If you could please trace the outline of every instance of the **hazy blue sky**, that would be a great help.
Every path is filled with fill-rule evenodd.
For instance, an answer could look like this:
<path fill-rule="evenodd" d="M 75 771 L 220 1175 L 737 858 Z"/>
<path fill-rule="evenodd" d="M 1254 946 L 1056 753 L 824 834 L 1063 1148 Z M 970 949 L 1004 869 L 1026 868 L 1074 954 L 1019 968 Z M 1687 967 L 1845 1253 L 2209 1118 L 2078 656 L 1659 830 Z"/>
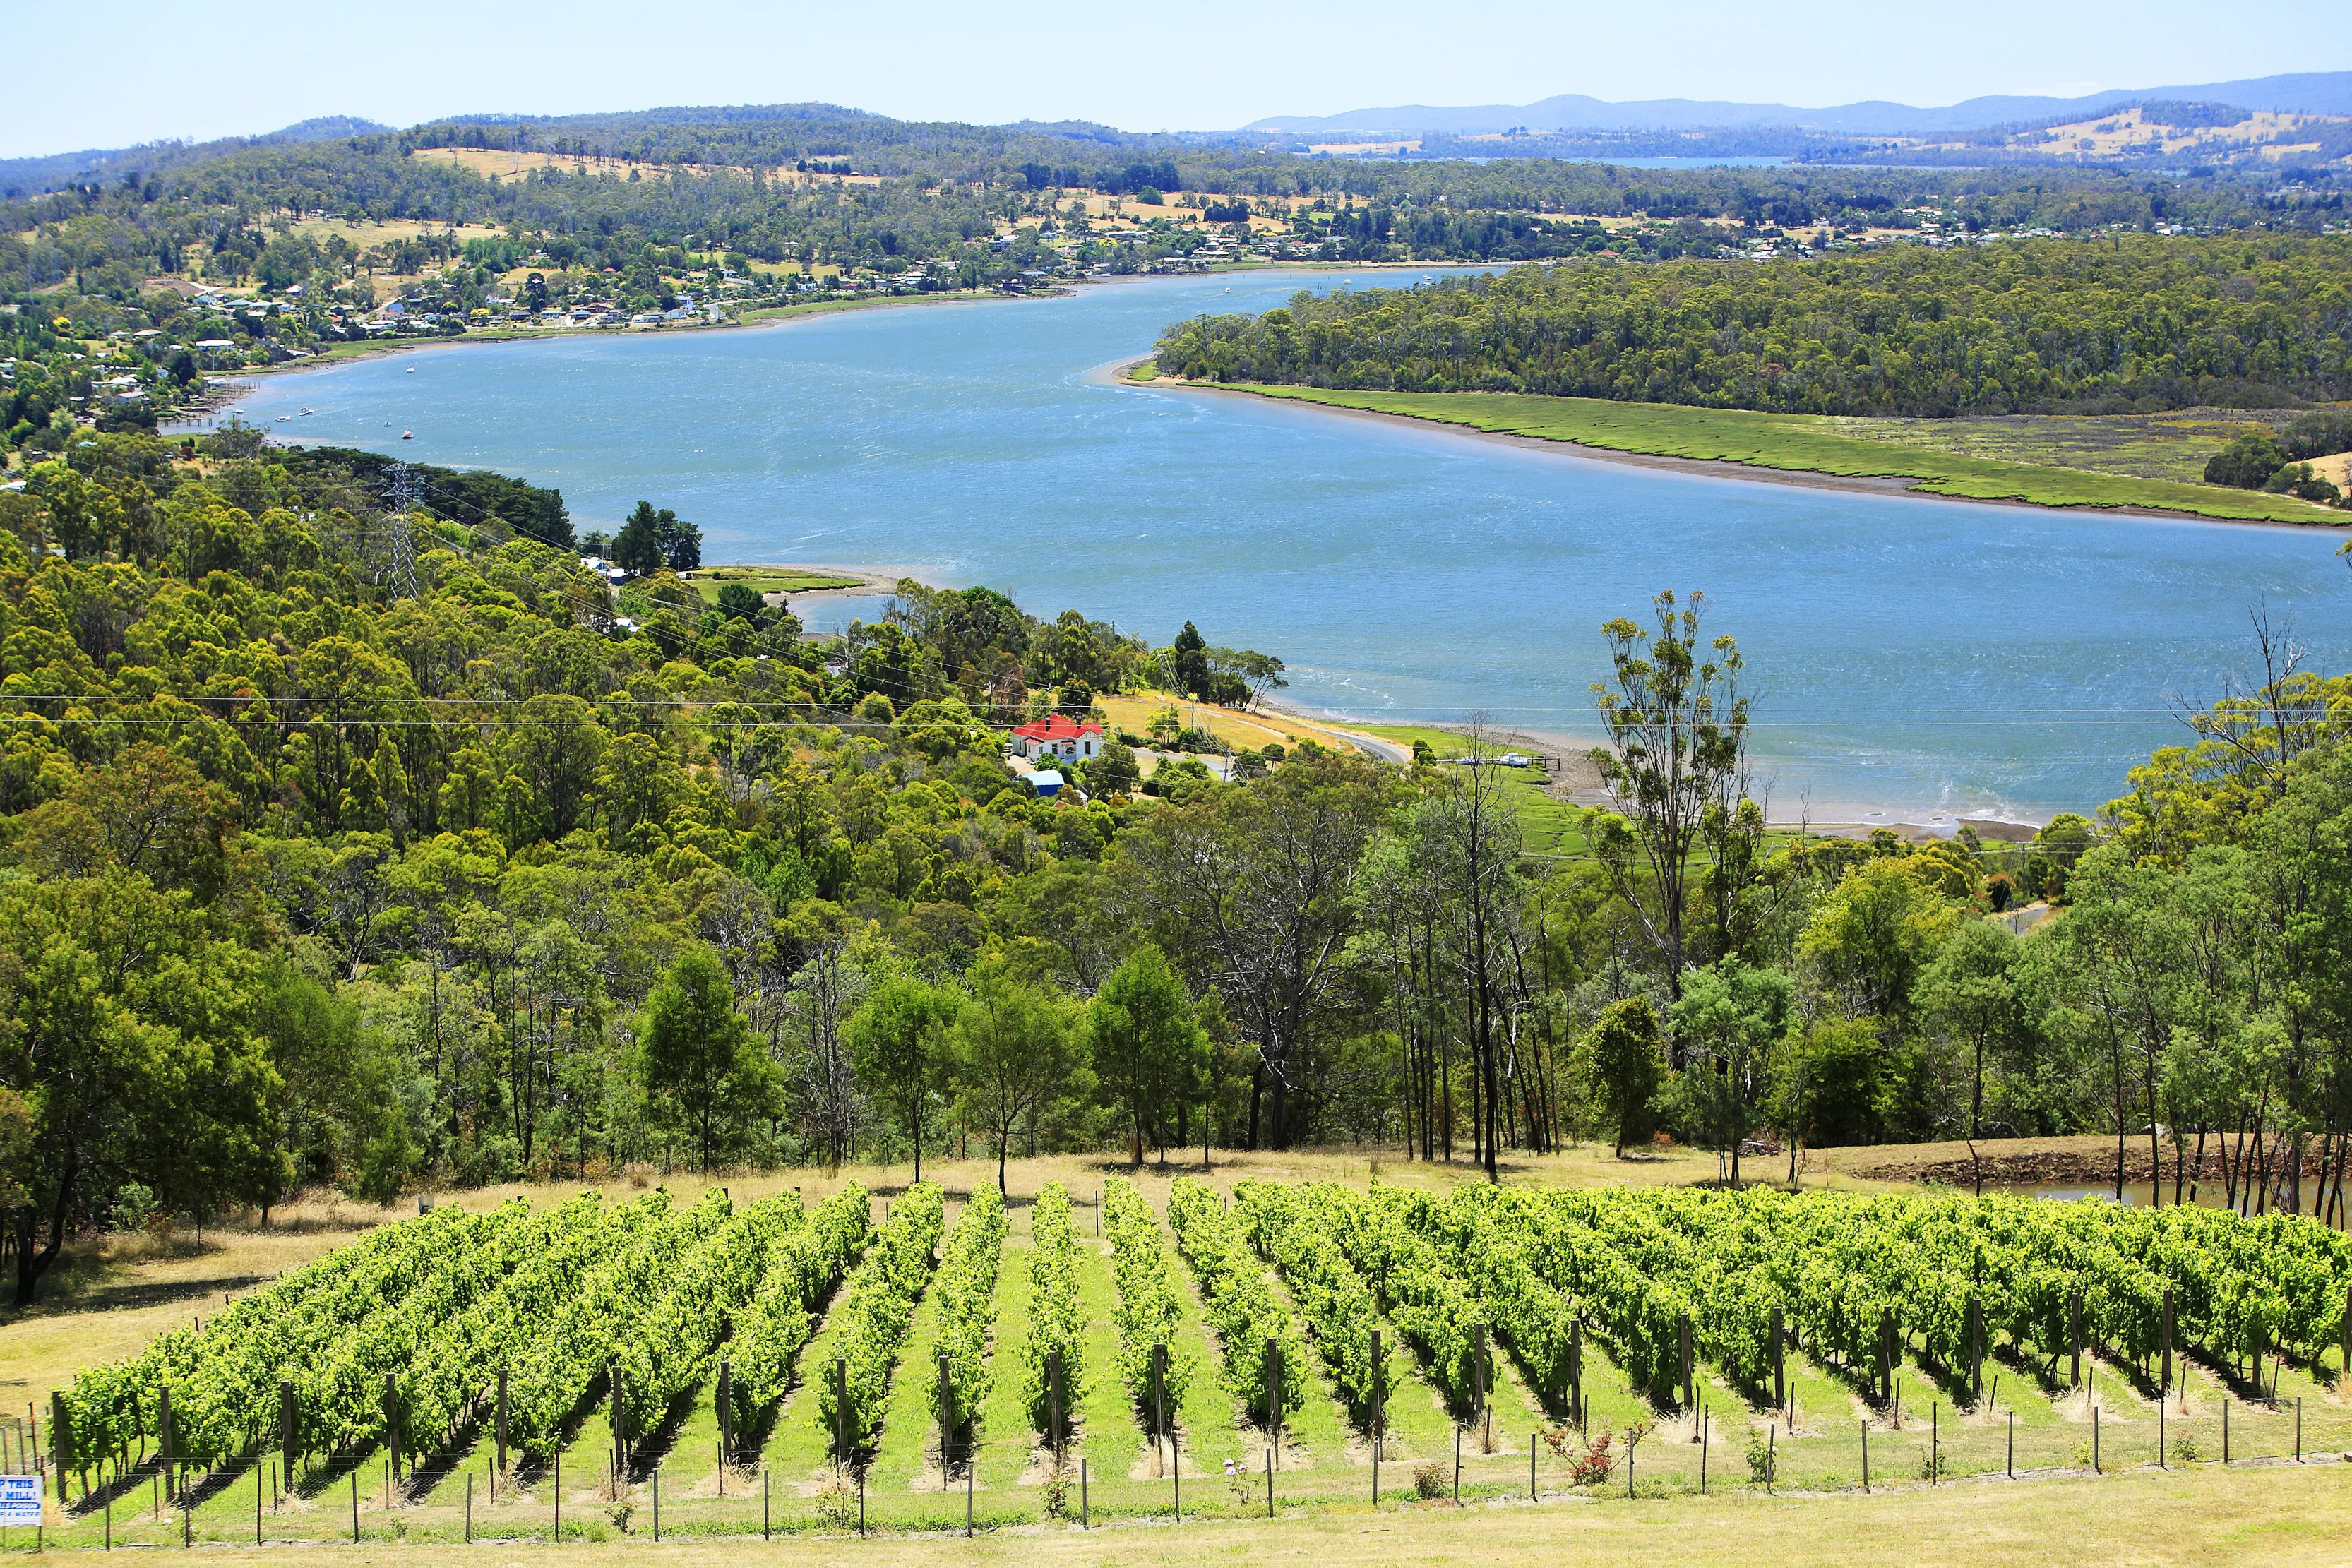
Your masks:
<path fill-rule="evenodd" d="M 1415 0 L 1192 0 L 1184 4 L 991 5 L 964 0 L 853 0 L 818 5 L 709 0 L 692 5 L 408 0 L 385 7 L 257 0 L 229 6 L 120 0 L 104 7 L 103 28 L 55 47 L 12 28 L 26 49 L 0 103 L 0 155 L 16 156 L 171 138 L 259 132 L 311 116 L 345 112 L 403 125 L 446 114 L 497 110 L 549 113 L 689 104 L 824 100 L 904 117 L 986 121 L 1084 118 L 1131 129 L 1226 129 L 1271 113 L 1320 113 L 1383 103 L 1516 103 L 1571 90 L 1612 99 L 1676 96 L 1820 105 L 1871 98 L 1935 105 L 1984 93 L 2072 93 L 2352 67 L 2342 0 L 1949 0 L 1934 5 L 1862 0 L 1491 0 L 1481 5 Z"/>

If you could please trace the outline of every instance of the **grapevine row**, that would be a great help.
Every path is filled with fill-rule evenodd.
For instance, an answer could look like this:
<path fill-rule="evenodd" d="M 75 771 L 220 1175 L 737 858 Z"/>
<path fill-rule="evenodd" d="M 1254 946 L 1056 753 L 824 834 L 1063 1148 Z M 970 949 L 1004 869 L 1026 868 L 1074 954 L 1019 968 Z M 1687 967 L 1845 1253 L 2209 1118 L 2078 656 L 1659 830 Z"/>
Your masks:
<path fill-rule="evenodd" d="M 865 1449 L 878 1441 L 894 1364 L 930 1274 L 941 1231 L 943 1197 L 936 1184 L 914 1184 L 897 1200 L 836 1314 L 839 1325 L 835 1354 L 846 1363 L 847 1427 L 853 1445 Z M 836 1389 L 833 1376 L 819 1380 L 816 1421 L 826 1433 L 835 1431 Z"/>
<path fill-rule="evenodd" d="M 946 1387 L 935 1374 L 925 1380 L 934 1419 L 948 1418 L 960 1427 L 971 1421 L 985 1401 L 991 1379 L 986 1350 L 995 1316 L 995 1291 L 1001 1267 L 1007 1225 L 1001 1190 L 984 1186 L 975 1190 L 947 1239 L 932 1288 L 939 1295 L 940 1309 L 939 1351 L 947 1360 Z M 943 1395 L 949 1407 L 940 1408 Z"/>
<path fill-rule="evenodd" d="M 772 1249 L 800 1226 L 803 1217 L 797 1196 L 784 1196 L 756 1202 L 729 1219 L 677 1273 L 667 1291 L 645 1314 L 617 1359 L 622 1383 L 623 1437 L 627 1440 L 659 1424 L 673 1406 L 713 1372 L 719 1345 L 732 1312 L 751 1296 L 763 1279 Z"/>
<path fill-rule="evenodd" d="M 1155 1216 L 1130 1183 L 1114 1180 L 1105 1186 L 1103 1222 L 1113 1246 L 1113 1267 L 1118 1292 L 1115 1316 L 1119 1337 L 1119 1370 L 1138 1410 L 1149 1417 L 1152 1411 L 1151 1359 L 1154 1346 L 1166 1347 L 1161 1385 L 1171 1416 L 1181 1406 L 1192 1370 L 1190 1357 L 1178 1354 L 1174 1342 L 1182 1310 Z"/>
<path fill-rule="evenodd" d="M 732 1377 L 730 1390 L 739 1420 L 752 1421 L 787 1392 L 795 1358 L 814 1331 L 815 1313 L 873 1238 L 869 1198 L 864 1187 L 853 1182 L 819 1206 L 805 1224 L 776 1243 L 754 1297 L 737 1319 L 730 1350 Z"/>
<path fill-rule="evenodd" d="M 1066 1186 L 1058 1182 L 1047 1185 L 1032 1203 L 1032 1291 L 1029 1328 L 1020 1352 L 1024 1403 L 1034 1429 L 1057 1440 L 1061 1435 L 1053 1431 L 1052 1357 L 1060 1355 L 1066 1402 L 1083 1384 L 1082 1338 L 1085 1322 L 1077 1300 L 1077 1242 Z"/>
<path fill-rule="evenodd" d="M 1267 1407 L 1268 1343 L 1278 1359 L 1283 1408 L 1294 1412 L 1304 1408 L 1308 1386 L 1308 1361 L 1290 1312 L 1277 1301 L 1263 1263 L 1253 1251 L 1223 1199 L 1209 1186 L 1190 1178 L 1180 1178 L 1172 1185 L 1169 1206 L 1170 1225 L 1201 1289 L 1206 1317 L 1217 1334 L 1223 1353 L 1223 1382 L 1246 1409 L 1262 1417 Z"/>
<path fill-rule="evenodd" d="M 637 1235 L 632 1247 L 599 1267 L 528 1347 L 513 1371 L 509 1385 L 509 1437 L 527 1456 L 544 1460 L 555 1453 L 565 1424 L 684 1262 L 730 1217 L 730 1207 L 724 1194 L 713 1189 L 682 1213 L 661 1213 Z"/>
<path fill-rule="evenodd" d="M 1388 1381 L 1388 1368 L 1375 1363 L 1372 1352 L 1379 1314 L 1370 1287 L 1320 1224 L 1305 1194 L 1297 1188 L 1255 1181 L 1243 1183 L 1235 1189 L 1236 1207 L 1258 1250 L 1275 1262 L 1309 1326 L 1321 1356 L 1343 1399 L 1355 1410 L 1367 1413 Z"/>

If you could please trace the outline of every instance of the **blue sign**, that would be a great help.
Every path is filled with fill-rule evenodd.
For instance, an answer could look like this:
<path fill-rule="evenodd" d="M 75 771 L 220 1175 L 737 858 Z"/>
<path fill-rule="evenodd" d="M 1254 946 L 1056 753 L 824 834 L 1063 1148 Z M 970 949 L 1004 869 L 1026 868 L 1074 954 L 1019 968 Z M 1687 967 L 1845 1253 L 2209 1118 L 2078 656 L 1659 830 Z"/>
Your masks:
<path fill-rule="evenodd" d="M 42 1479 L 36 1475 L 0 1475 L 0 1526 L 39 1526 L 44 1522 Z"/>

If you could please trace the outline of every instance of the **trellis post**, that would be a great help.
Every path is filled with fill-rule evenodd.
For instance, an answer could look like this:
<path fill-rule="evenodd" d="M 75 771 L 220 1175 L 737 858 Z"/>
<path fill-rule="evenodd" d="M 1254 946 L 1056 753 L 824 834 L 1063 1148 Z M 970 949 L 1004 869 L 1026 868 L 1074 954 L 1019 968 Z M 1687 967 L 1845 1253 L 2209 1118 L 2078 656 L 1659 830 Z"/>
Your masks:
<path fill-rule="evenodd" d="M 2162 1372 L 2159 1402 L 2171 1394 L 2176 1324 L 2173 1288 L 2167 1286 L 2163 1294 L 2161 1325 Z"/>
<path fill-rule="evenodd" d="M 1066 1423 L 1064 1402 L 1064 1365 L 1062 1351 L 1058 1348 L 1049 1352 L 1048 1367 L 1051 1432 L 1057 1472 L 1064 1459 Z"/>
<path fill-rule="evenodd" d="M 943 1349 L 939 1352 L 937 1360 L 939 1427 L 942 1479 L 942 1490 L 946 1490 L 951 1469 L 951 1440 L 954 1423 L 954 1396 L 950 1352 Z"/>
<path fill-rule="evenodd" d="M 1783 1308 L 1776 1303 L 1770 1310 L 1769 1322 L 1770 1351 L 1775 1407 L 1786 1407 L 1786 1392 L 1784 1352 L 1785 1346 L 1785 1328 Z"/>
<path fill-rule="evenodd" d="M 281 1380 L 279 1391 L 279 1406 L 281 1471 L 289 1486 L 297 1451 L 298 1431 L 298 1409 L 294 1385 L 290 1380 Z"/>
<path fill-rule="evenodd" d="M 1279 1450 L 1281 1442 L 1282 1393 L 1281 1381 L 1283 1369 L 1279 1343 L 1270 1337 L 1265 1343 L 1263 1380 L 1265 1391 L 1265 1423 L 1269 1449 L 1269 1467 L 1273 1461 L 1271 1456 Z"/>
<path fill-rule="evenodd" d="M 847 1465 L 849 1458 L 848 1434 L 848 1394 L 845 1358 L 835 1358 L 834 1364 L 835 1390 L 835 1453 L 836 1465 Z"/>

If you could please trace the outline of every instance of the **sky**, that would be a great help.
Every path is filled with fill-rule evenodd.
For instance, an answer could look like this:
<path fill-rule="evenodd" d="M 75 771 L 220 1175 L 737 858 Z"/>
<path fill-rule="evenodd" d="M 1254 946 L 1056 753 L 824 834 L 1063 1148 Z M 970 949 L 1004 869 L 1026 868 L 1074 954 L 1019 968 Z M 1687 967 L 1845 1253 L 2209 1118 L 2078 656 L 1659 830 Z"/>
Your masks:
<path fill-rule="evenodd" d="M 2352 47 L 2315 59 L 2311 42 L 2342 37 L 2343 0 L 1496 0 L 1464 8 L 1419 0 L 1191 0 L 1185 5 L 972 5 L 970 0 L 707 0 L 674 12 L 639 3 L 413 0 L 390 7 L 245 0 L 233 7 L 113 0 L 101 44 L 17 62 L 0 102 L 0 158 L 267 131 L 313 116 L 347 113 L 395 125 L 486 111 L 551 114 L 677 105 L 826 101 L 904 118 L 975 121 L 1086 119 L 1135 131 L 1230 129 L 1272 114 L 1319 114 L 1387 104 L 1508 104 L 1573 91 L 1608 99 L 1683 97 L 1821 106 L 1870 98 L 1935 106 L 1986 93 L 2074 94 L 2352 67 Z"/>

